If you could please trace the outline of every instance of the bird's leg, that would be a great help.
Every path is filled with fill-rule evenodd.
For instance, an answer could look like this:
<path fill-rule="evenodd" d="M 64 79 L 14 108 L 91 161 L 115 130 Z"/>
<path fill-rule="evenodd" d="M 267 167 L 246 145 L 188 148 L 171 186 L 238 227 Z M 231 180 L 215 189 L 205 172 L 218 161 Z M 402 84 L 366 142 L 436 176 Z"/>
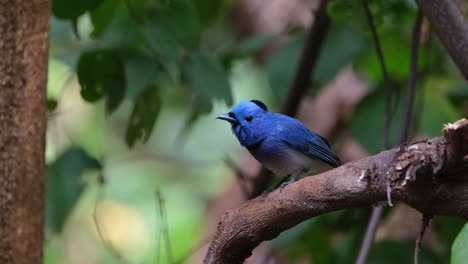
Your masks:
<path fill-rule="evenodd" d="M 280 180 L 281 181 L 277 183 L 273 189 L 274 190 L 278 188 L 284 186 L 282 185 L 286 186 L 288 184 L 284 185 L 284 184 L 290 181 L 292 176 L 293 175 L 287 175 L 287 176 Z"/>
<path fill-rule="evenodd" d="M 287 181 L 290 180 L 290 179 L 292 175 L 287 175 L 287 176 L 280 180 L 280 182 L 279 182 L 272 188 L 268 188 L 268 187 L 263 191 L 262 195 L 265 195 L 271 192 L 284 184 L 286 180 Z"/>
<path fill-rule="evenodd" d="M 282 181 L 277 187 L 279 186 L 280 190 L 280 191 L 285 187 L 290 184 L 300 179 L 306 174 L 307 174 L 308 171 L 309 170 L 305 169 L 300 173 L 298 174 L 293 177 L 289 176 L 288 178 L 287 176 L 288 181 Z"/>

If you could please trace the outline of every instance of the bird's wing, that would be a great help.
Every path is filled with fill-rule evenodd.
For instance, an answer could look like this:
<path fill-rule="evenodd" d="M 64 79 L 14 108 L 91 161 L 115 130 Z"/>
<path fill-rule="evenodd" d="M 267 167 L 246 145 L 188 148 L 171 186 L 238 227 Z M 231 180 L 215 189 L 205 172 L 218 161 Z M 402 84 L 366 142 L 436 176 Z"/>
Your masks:
<path fill-rule="evenodd" d="M 280 122 L 281 132 L 284 136 L 284 140 L 287 145 L 296 150 L 313 159 L 318 159 L 328 164 L 333 167 L 341 166 L 341 161 L 333 152 L 330 147 L 329 143 L 322 137 L 314 133 L 309 130 L 301 123 L 297 120 L 292 118 L 288 119 L 283 122 Z"/>

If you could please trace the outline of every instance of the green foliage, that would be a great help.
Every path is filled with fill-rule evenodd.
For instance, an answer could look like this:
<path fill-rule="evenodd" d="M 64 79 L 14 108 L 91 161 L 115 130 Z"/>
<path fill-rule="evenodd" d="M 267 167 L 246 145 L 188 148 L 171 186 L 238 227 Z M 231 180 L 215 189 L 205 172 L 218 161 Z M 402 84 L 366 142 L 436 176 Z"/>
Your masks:
<path fill-rule="evenodd" d="M 78 200 L 83 190 L 83 185 L 80 176 L 86 171 L 92 169 L 101 169 L 100 162 L 89 156 L 82 148 L 76 147 L 71 147 L 64 152 L 59 158 L 47 167 L 46 206 L 46 221 L 47 227 L 53 232 L 61 232 L 68 216 Z"/>
<path fill-rule="evenodd" d="M 52 10 L 54 15 L 58 18 L 70 20 L 75 21 L 78 17 L 82 15 L 86 12 L 95 9 L 99 5 L 102 0 L 83 0 L 77 1 L 57 0 L 52 1 Z"/>
<path fill-rule="evenodd" d="M 466 262 L 468 258 L 468 226 L 466 223 L 465 225 L 461 231 L 458 235 L 452 247 L 452 252 L 451 263 L 454 264 L 459 264 L 466 263 Z"/>
<path fill-rule="evenodd" d="M 119 106 L 123 99 L 125 94 L 125 80 L 123 64 L 119 53 L 115 50 L 94 50 L 82 53 L 79 59 L 77 67 L 77 71 L 79 82 L 81 86 L 81 94 L 84 99 L 90 102 L 94 102 L 100 99 L 101 97 L 106 96 L 106 107 L 108 112 L 111 113 Z"/>
<path fill-rule="evenodd" d="M 349 126 L 351 133 L 366 150 L 373 154 L 380 152 L 383 148 L 383 136 L 385 119 L 384 119 L 385 105 L 385 96 L 382 88 L 378 88 L 373 91 L 362 100 L 356 108 Z M 389 132 L 389 142 L 392 146 L 396 143 L 402 118 L 404 101 L 400 99 L 398 101 L 398 105 L 395 106 L 394 101 L 391 102 L 393 117 Z M 399 98 L 405 98 L 401 94 Z"/>
<path fill-rule="evenodd" d="M 377 243 L 373 248 L 368 260 L 368 264 L 389 264 L 397 262 L 404 264 L 409 264 L 413 263 L 414 251 L 414 241 L 383 241 Z M 436 255 L 429 250 L 423 247 L 420 252 L 420 263 L 424 263 L 433 264 L 441 263 L 442 260 Z"/>
<path fill-rule="evenodd" d="M 446 94 L 450 100 L 453 105 L 458 107 L 463 106 L 464 103 L 468 102 L 468 87 L 466 83 L 464 82 L 459 82 L 454 85 L 448 90 L 447 90 Z"/>
<path fill-rule="evenodd" d="M 194 90 L 197 103 L 196 109 L 201 112 L 210 112 L 212 107 L 211 100 L 214 99 L 224 99 L 228 105 L 233 103 L 232 96 L 231 96 L 229 80 L 227 79 L 227 75 L 221 64 L 213 57 L 206 53 L 192 53 L 184 59 L 182 69 L 182 79 Z"/>
<path fill-rule="evenodd" d="M 131 114 L 125 138 L 128 145 L 133 146 L 137 140 L 140 140 L 143 144 L 148 140 L 151 134 L 154 125 L 161 108 L 162 101 L 160 95 L 159 88 L 154 86 L 147 86 L 136 99 L 133 110 Z"/>
<path fill-rule="evenodd" d="M 112 0 L 101 0 L 99 5 L 93 10 L 89 12 L 92 24 L 94 29 L 92 34 L 94 37 L 98 37 L 103 34 L 107 27 L 111 22 L 114 15 L 117 10 L 120 1 Z M 62 0 L 65 1 L 67 0 Z"/>
<path fill-rule="evenodd" d="M 321 86 L 325 85 L 330 82 L 339 70 L 344 66 L 350 63 L 366 46 L 365 37 L 352 26 L 343 26 L 335 28 L 328 33 L 322 47 L 317 64 L 315 68 L 312 83 Z M 266 67 L 269 82 L 275 95 L 279 98 L 283 98 L 291 82 L 298 64 L 298 60 L 305 42 L 305 34 L 301 34 L 293 40 L 281 48 L 271 56 L 267 62 Z"/>

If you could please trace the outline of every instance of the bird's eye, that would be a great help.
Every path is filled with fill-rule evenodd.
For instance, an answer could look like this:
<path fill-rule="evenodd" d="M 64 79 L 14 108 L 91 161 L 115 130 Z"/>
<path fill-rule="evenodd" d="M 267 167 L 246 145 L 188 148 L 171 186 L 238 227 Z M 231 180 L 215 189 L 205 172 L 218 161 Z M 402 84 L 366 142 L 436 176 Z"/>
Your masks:
<path fill-rule="evenodd" d="M 248 122 L 251 122 L 253 119 L 253 117 L 249 115 L 250 116 L 248 116 L 244 119 Z"/>

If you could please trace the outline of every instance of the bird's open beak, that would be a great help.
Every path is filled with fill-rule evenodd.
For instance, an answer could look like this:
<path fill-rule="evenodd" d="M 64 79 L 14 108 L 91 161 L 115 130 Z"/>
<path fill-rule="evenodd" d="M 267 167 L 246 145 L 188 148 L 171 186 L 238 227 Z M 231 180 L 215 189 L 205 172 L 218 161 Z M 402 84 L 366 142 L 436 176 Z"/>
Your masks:
<path fill-rule="evenodd" d="M 227 114 L 222 114 L 218 116 L 215 118 L 227 121 L 231 123 L 232 124 L 234 124 L 238 122 L 235 118 L 232 117 Z"/>

